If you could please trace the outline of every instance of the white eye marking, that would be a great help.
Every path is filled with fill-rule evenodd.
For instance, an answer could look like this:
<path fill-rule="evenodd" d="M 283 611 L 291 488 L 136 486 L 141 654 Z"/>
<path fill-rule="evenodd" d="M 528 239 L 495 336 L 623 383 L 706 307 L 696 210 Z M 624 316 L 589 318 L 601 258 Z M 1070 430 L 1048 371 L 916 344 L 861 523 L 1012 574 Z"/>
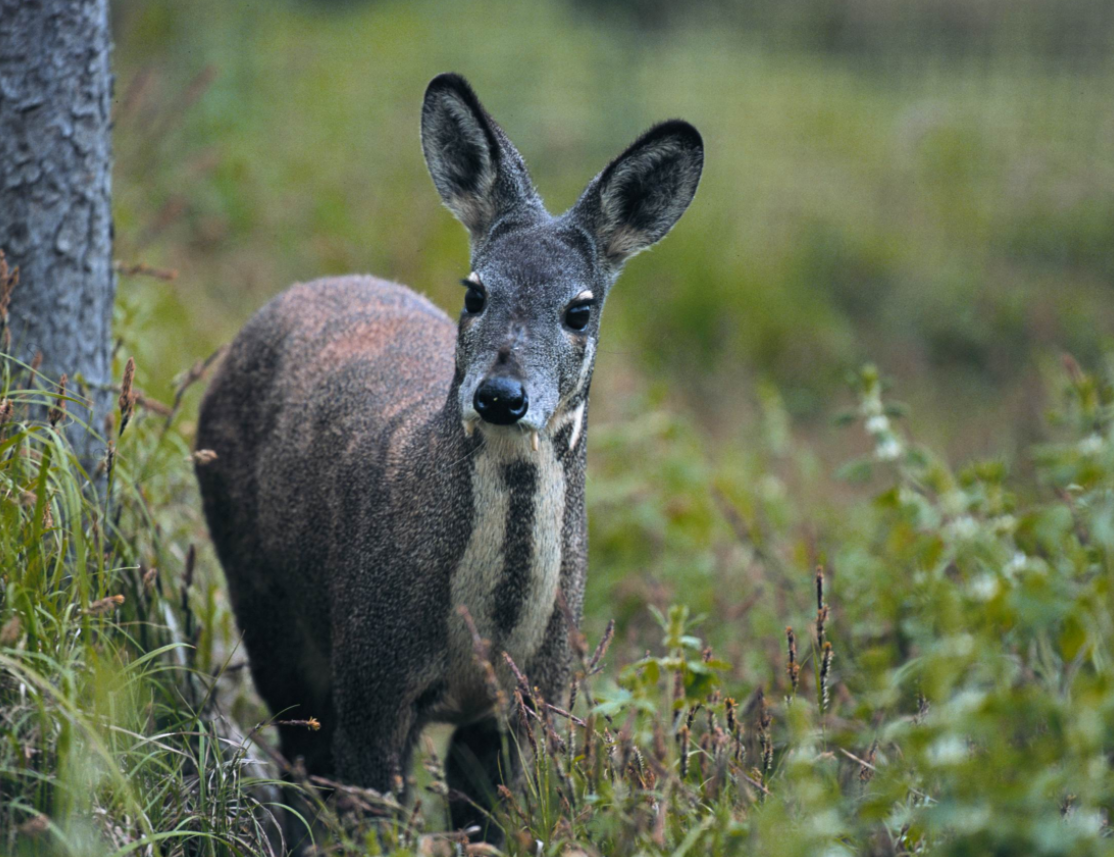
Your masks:
<path fill-rule="evenodd" d="M 468 282 L 473 283 L 478 286 L 483 286 L 477 274 L 473 270 L 466 279 Z"/>
<path fill-rule="evenodd" d="M 586 290 L 577 295 L 573 302 L 585 301 L 594 299 L 594 293 L 590 290 Z"/>

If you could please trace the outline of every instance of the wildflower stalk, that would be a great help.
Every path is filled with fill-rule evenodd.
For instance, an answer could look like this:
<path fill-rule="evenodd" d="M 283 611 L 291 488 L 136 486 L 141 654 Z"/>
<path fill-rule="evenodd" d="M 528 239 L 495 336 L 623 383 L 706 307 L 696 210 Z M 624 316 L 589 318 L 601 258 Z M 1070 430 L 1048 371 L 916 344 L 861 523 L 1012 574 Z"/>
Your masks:
<path fill-rule="evenodd" d="M 817 606 L 816 623 L 817 645 L 822 647 L 825 639 L 826 624 L 829 614 L 829 608 L 824 599 L 824 581 L 823 566 L 818 566 L 816 572 L 815 581 Z"/>
<path fill-rule="evenodd" d="M 66 402 L 65 400 L 68 377 L 64 372 L 58 381 L 58 391 L 56 395 L 56 405 L 52 406 L 48 411 L 48 421 L 52 428 L 56 428 L 59 422 L 65 417 L 66 409 Z"/>
<path fill-rule="evenodd" d="M 0 352 L 11 353 L 11 337 L 9 321 L 9 311 L 12 293 L 19 281 L 19 267 L 10 270 L 4 254 L 0 249 Z"/>
<path fill-rule="evenodd" d="M 760 771 L 764 780 L 772 770 L 773 762 L 773 745 L 770 730 L 772 723 L 772 718 L 764 692 L 760 687 L 758 692 L 757 705 L 757 716 L 759 739 L 761 750 L 761 767 Z"/>
<path fill-rule="evenodd" d="M 121 385 L 121 391 L 117 401 L 120 413 L 120 422 L 118 433 L 121 437 L 133 415 L 138 394 L 133 389 L 133 384 L 135 372 L 135 362 L 134 357 L 129 357 L 126 364 Z"/>
<path fill-rule="evenodd" d="M 823 645 L 820 673 L 820 708 L 822 713 L 826 712 L 828 708 L 830 700 L 830 690 L 829 685 L 833 652 L 831 641 L 826 641 Z"/>
<path fill-rule="evenodd" d="M 786 669 L 790 684 L 791 689 L 790 700 L 796 695 L 798 689 L 800 668 L 797 657 L 797 648 L 796 639 L 792 627 L 787 627 L 786 631 L 788 655 L 788 660 Z"/>
<path fill-rule="evenodd" d="M 682 726 L 679 731 L 680 755 L 680 776 L 682 780 L 687 779 L 689 767 L 690 733 L 690 729 L 687 724 Z"/>

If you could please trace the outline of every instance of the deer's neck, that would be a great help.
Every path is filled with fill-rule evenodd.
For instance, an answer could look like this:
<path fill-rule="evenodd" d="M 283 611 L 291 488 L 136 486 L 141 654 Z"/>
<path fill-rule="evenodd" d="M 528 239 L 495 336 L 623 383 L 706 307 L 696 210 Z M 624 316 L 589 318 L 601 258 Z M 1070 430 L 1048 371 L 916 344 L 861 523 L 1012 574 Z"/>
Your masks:
<path fill-rule="evenodd" d="M 566 520 L 580 520 L 569 506 L 569 467 L 583 467 L 584 406 L 575 413 L 560 414 L 553 431 L 541 435 L 535 451 L 527 434 L 477 429 L 466 466 L 471 490 L 471 532 L 464 552 L 452 578 L 452 657 L 463 684 L 457 695 L 460 708 L 468 708 L 466 701 L 477 689 L 471 636 L 454 612 L 462 605 L 468 609 L 481 636 L 492 642 L 497 651 L 506 651 L 524 670 L 542 643 L 556 601 L 567 538 Z"/>

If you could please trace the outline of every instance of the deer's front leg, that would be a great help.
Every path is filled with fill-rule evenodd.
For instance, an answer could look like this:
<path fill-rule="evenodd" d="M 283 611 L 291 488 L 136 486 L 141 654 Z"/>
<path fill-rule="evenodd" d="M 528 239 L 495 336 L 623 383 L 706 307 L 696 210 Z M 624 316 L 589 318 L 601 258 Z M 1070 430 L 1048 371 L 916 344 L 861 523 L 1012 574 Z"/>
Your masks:
<path fill-rule="evenodd" d="M 361 681 L 354 675 L 337 683 L 336 699 L 337 727 L 334 738 L 333 753 L 339 781 L 385 793 L 395 793 L 400 802 L 405 796 L 406 778 L 414 742 L 420 729 L 414 705 L 398 693 L 404 685 L 402 677 L 381 676 L 381 681 Z M 393 693 L 384 689 L 393 683 L 396 688 Z"/>
<path fill-rule="evenodd" d="M 343 782 L 397 795 L 400 801 L 405 799 L 411 753 L 425 721 L 426 706 L 422 694 L 429 682 L 434 662 L 423 640 L 407 633 L 377 605 L 349 617 L 335 641 L 332 656 L 334 699 L 337 723 L 333 754 L 338 777 Z"/>
<path fill-rule="evenodd" d="M 515 742 L 509 734 L 504 735 L 496 716 L 490 716 L 476 722 L 458 727 L 453 733 L 448 749 L 446 765 L 446 781 L 450 790 L 449 803 L 452 828 L 456 830 L 479 826 L 483 841 L 498 843 L 502 841 L 502 831 L 485 815 L 496 805 L 498 785 L 511 785 L 518 775 L 521 766 Z"/>

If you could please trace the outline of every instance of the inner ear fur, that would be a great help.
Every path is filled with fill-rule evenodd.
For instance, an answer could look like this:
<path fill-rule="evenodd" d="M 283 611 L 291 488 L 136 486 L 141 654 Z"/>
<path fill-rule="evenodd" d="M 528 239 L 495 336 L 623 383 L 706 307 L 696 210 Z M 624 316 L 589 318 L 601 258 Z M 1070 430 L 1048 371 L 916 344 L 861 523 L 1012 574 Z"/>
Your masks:
<path fill-rule="evenodd" d="M 651 246 L 666 235 L 691 203 L 698 187 L 703 165 L 703 141 L 698 131 L 689 123 L 679 120 L 671 120 L 655 126 L 641 136 L 595 178 L 570 213 L 581 220 L 594 235 L 601 255 L 609 266 L 616 269 L 632 256 Z"/>
<path fill-rule="evenodd" d="M 458 74 L 447 73 L 434 78 L 427 87 L 421 115 L 421 140 L 426 163 L 436 188 L 445 204 L 470 232 L 474 240 L 481 240 L 496 220 L 521 208 L 540 207 L 540 202 L 534 190 L 523 160 L 502 130 L 486 111 L 466 80 Z"/>

